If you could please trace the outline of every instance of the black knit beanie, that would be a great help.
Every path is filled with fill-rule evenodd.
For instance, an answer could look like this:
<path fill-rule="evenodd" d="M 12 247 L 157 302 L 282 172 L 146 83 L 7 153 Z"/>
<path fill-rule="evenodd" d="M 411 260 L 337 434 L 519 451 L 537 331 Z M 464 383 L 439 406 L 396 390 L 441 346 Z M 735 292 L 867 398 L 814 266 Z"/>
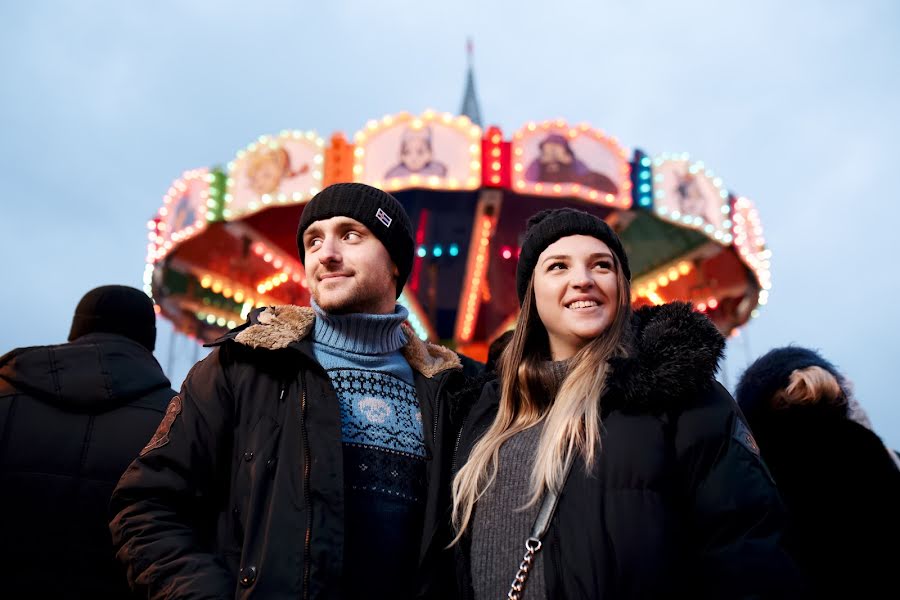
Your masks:
<path fill-rule="evenodd" d="M 391 195 L 379 189 L 360 183 L 338 183 L 329 186 L 314 196 L 304 208 L 299 224 L 297 235 L 297 244 L 301 263 L 305 258 L 305 249 L 303 243 L 303 233 L 313 222 L 339 216 L 349 217 L 365 225 L 381 242 L 387 250 L 399 272 L 396 285 L 396 292 L 399 297 L 412 269 L 414 254 L 414 241 L 411 222 L 402 205 Z"/>
<path fill-rule="evenodd" d="M 110 333 L 122 335 L 136 341 L 152 352 L 155 348 L 156 332 L 156 318 L 153 302 L 144 292 L 134 288 L 117 285 L 109 285 L 95 288 L 83 296 L 76 308 L 68 338 L 69 342 L 91 333 Z"/>
<path fill-rule="evenodd" d="M 824 369 L 836 378 L 845 396 L 849 399 L 849 389 L 846 381 L 834 365 L 813 350 L 797 346 L 787 346 L 774 349 L 759 358 L 747 368 L 739 380 L 735 393 L 735 398 L 745 415 L 752 421 L 758 410 L 762 410 L 778 390 L 787 388 L 790 382 L 790 375 L 796 370 L 814 366 Z"/>
<path fill-rule="evenodd" d="M 537 213 L 528 220 L 517 268 L 516 280 L 517 292 L 520 305 L 524 302 L 526 290 L 539 256 L 549 245 L 562 238 L 572 235 L 585 235 L 597 238 L 606 244 L 616 256 L 626 279 L 630 281 L 631 274 L 626 254 L 619 238 L 609 225 L 600 218 L 583 211 L 569 208 L 546 209 Z"/>

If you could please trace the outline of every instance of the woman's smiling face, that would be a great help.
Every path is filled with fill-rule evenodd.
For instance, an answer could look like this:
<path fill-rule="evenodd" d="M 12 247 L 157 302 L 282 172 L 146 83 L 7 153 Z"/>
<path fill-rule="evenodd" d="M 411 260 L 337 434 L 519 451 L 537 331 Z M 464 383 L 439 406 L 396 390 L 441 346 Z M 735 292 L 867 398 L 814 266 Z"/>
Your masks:
<path fill-rule="evenodd" d="M 603 334 L 613 322 L 617 311 L 617 266 L 613 253 L 605 243 L 594 237 L 583 235 L 572 235 L 557 240 L 542 252 L 535 267 L 533 287 L 538 314 L 547 332 L 553 360 L 563 360 L 571 357 L 593 339 Z"/>

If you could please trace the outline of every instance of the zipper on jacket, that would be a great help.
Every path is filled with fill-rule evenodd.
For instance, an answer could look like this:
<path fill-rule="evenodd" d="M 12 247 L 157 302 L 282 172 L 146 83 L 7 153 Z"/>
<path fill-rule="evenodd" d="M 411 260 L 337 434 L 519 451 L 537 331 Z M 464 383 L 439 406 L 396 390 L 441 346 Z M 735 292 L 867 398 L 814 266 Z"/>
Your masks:
<path fill-rule="evenodd" d="M 312 523 L 312 509 L 310 499 L 310 464 L 311 462 L 309 444 L 306 427 L 307 393 L 305 377 L 301 374 L 302 389 L 301 404 L 301 433 L 303 441 L 304 457 L 303 492 L 306 506 L 307 518 L 304 547 L 303 590 L 303 600 L 309 599 L 310 561 L 311 531 Z"/>
<path fill-rule="evenodd" d="M 465 426 L 468 419 L 469 414 L 466 415 L 460 425 L 459 431 L 458 431 L 455 442 L 451 457 L 451 478 L 455 475 L 457 464 L 456 464 L 458 453 L 458 451 Z"/>
<path fill-rule="evenodd" d="M 436 402 L 435 401 L 433 424 L 433 430 L 432 443 L 436 451 L 437 448 L 437 439 L 438 423 L 440 411 L 441 396 L 446 378 L 443 379 L 439 385 L 435 398 Z"/>

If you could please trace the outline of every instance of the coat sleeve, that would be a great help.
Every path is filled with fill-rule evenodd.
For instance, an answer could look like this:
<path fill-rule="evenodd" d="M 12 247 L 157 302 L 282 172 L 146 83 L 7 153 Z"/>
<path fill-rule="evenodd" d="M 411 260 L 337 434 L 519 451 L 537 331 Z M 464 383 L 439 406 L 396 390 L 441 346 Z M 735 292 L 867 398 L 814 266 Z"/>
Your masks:
<path fill-rule="evenodd" d="M 697 597 L 722 599 L 761 598 L 796 598 L 804 596 L 804 585 L 795 564 L 783 547 L 786 513 L 778 492 L 753 438 L 737 406 L 726 390 L 717 383 L 698 404 L 680 415 L 675 438 L 678 471 L 683 483 L 687 533 L 692 542 L 697 559 L 687 576 L 698 592 Z"/>
<path fill-rule="evenodd" d="M 230 464 L 232 397 L 222 360 L 222 349 L 218 348 L 191 370 L 179 394 L 172 399 L 161 424 L 151 440 L 122 476 L 112 496 L 110 511 L 113 516 L 110 527 L 117 558 L 126 565 L 129 582 L 134 589 L 151 598 L 205 599 L 233 597 L 235 581 L 222 559 L 212 548 L 221 489 L 227 485 Z"/>

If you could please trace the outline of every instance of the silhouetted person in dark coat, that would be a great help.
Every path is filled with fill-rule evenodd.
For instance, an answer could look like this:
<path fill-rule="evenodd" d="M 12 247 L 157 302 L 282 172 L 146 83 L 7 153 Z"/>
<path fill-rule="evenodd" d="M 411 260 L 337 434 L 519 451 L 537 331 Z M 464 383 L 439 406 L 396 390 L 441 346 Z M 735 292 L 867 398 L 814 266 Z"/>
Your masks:
<path fill-rule="evenodd" d="M 116 563 L 107 524 L 109 499 L 118 479 L 154 433 L 171 398 L 176 394 L 152 353 L 156 335 L 154 303 L 140 290 L 121 286 L 104 286 L 88 292 L 81 300 L 74 315 L 68 344 L 18 348 L 0 358 L 0 579 L 3 598 L 123 598 L 130 594 L 123 571 Z"/>
<path fill-rule="evenodd" d="M 831 363 L 812 350 L 790 346 L 770 351 L 749 367 L 738 384 L 736 398 L 747 418 L 763 456 L 789 509 L 789 542 L 799 564 L 806 572 L 818 598 L 871 598 L 890 597 L 896 593 L 896 543 L 900 536 L 900 474 L 891 455 L 877 435 L 851 417 L 852 400 L 847 382 Z"/>

